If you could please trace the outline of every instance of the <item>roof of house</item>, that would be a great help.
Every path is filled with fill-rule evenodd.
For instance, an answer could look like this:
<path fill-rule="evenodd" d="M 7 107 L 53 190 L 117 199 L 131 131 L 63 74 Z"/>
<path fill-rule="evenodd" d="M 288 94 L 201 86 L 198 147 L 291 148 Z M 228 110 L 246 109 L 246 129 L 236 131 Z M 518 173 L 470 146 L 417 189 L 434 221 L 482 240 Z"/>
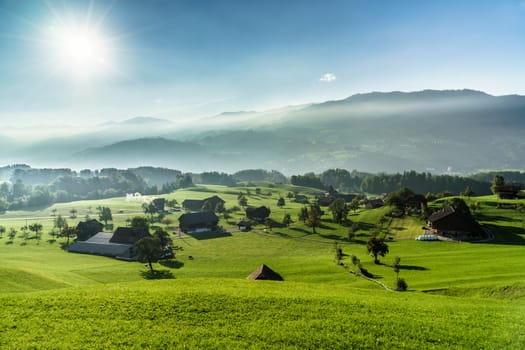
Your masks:
<path fill-rule="evenodd" d="M 247 279 L 254 280 L 269 280 L 282 281 L 284 280 L 281 275 L 280 275 L 264 264 L 262 264 L 254 271 L 247 277 Z"/>
<path fill-rule="evenodd" d="M 187 209 L 194 210 L 200 210 L 202 207 L 204 203 L 203 200 L 187 199 L 182 202 L 183 207 Z"/>
<path fill-rule="evenodd" d="M 430 215 L 428 219 L 431 222 L 435 222 L 440 220 L 450 215 L 455 212 L 454 208 L 452 206 L 448 206 Z"/>
<path fill-rule="evenodd" d="M 129 227 L 118 227 L 113 235 L 110 240 L 111 243 L 130 244 L 134 244 L 140 239 L 144 237 L 151 236 L 147 229 L 143 228 Z"/>
<path fill-rule="evenodd" d="M 99 221 L 95 219 L 90 219 L 92 220 L 83 221 L 79 222 L 77 226 L 77 230 L 84 229 L 90 229 L 100 227 L 99 230 L 103 227 L 103 224 L 99 222 Z"/>
<path fill-rule="evenodd" d="M 203 202 L 209 201 L 220 202 L 225 203 L 225 201 L 223 199 L 216 195 L 203 199 Z"/>
<path fill-rule="evenodd" d="M 200 211 L 206 202 L 211 202 L 212 206 L 213 207 L 214 207 L 219 203 L 226 203 L 223 199 L 216 195 L 202 199 L 185 199 L 182 203 L 183 207 L 190 210 L 195 211 Z"/>
<path fill-rule="evenodd" d="M 68 247 L 68 251 L 72 252 L 90 254 L 108 256 L 114 257 L 121 256 L 130 256 L 130 250 L 133 245 L 131 244 L 111 243 L 110 241 L 114 234 L 110 232 L 100 232 L 85 241 L 77 241 Z"/>
<path fill-rule="evenodd" d="M 446 231 L 469 232 L 473 233 L 482 231 L 482 229 L 478 223 L 472 217 L 456 212 L 452 206 L 449 206 L 433 214 L 428 218 L 434 228 L 438 230 Z"/>
<path fill-rule="evenodd" d="M 216 224 L 219 220 L 216 214 L 210 211 L 205 212 L 189 213 L 182 214 L 178 219 L 180 224 L 184 226 L 188 226 L 202 224 L 210 224 L 208 223 Z"/>

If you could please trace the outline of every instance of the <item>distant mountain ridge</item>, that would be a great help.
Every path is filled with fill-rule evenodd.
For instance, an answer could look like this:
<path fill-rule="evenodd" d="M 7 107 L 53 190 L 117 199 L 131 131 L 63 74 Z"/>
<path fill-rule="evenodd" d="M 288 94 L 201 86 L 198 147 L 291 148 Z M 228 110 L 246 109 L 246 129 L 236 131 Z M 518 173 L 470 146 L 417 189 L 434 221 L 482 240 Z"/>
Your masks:
<path fill-rule="evenodd" d="M 101 166 L 132 167 L 144 165 L 163 166 L 189 171 L 213 170 L 234 172 L 246 168 L 276 169 L 286 174 L 323 170 L 336 167 L 374 172 L 412 170 L 442 173 L 448 171 L 468 172 L 484 169 L 521 169 L 525 163 L 525 97 L 517 95 L 493 96 L 477 90 L 424 90 L 416 92 L 375 92 L 353 95 L 341 100 L 287 107 L 259 112 L 228 112 L 209 118 L 204 118 L 191 123 L 191 131 L 171 128 L 172 122 L 159 118 L 137 117 L 108 127 L 102 132 L 77 136 L 73 139 L 47 140 L 46 147 L 39 147 L 39 152 L 32 152 L 33 157 L 44 157 L 47 151 L 49 159 L 58 159 L 52 149 L 53 142 L 60 141 L 60 160 L 68 165 L 75 162 L 87 167 L 96 168 Z M 18 161 L 41 165 L 33 159 L 22 158 Z M 67 142 L 77 146 L 66 148 Z M 69 150 L 69 156 L 62 151 Z"/>

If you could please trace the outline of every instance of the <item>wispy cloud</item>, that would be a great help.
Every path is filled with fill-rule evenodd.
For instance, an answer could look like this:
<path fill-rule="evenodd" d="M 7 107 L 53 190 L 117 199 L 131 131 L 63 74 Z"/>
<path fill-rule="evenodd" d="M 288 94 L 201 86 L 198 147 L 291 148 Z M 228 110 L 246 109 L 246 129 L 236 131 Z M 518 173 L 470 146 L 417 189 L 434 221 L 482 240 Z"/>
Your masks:
<path fill-rule="evenodd" d="M 332 73 L 325 73 L 319 80 L 319 81 L 324 82 L 331 82 L 336 80 L 337 79 L 335 75 Z"/>

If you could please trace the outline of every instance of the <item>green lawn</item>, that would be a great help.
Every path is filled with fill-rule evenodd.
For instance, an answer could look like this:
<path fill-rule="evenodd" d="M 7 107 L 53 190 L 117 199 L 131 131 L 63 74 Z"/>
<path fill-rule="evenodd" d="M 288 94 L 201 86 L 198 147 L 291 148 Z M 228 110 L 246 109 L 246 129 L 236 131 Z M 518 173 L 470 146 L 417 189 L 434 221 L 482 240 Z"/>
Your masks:
<path fill-rule="evenodd" d="M 366 252 L 366 239 L 387 209 L 359 210 L 349 216 L 350 221 L 359 223 L 358 235 L 352 242 L 347 239 L 348 228 L 333 223 L 327 210 L 323 224 L 315 235 L 302 222 L 266 231 L 262 225 L 250 232 L 235 232 L 231 234 L 174 237 L 175 244 L 183 248 L 172 265 L 155 264 L 156 269 L 168 271 L 174 278 L 161 280 L 145 280 L 141 273 L 147 270 L 142 264 L 102 257 L 69 253 L 60 248 L 65 239 L 54 241 L 46 233 L 41 240 L 16 238 L 10 243 L 6 234 L 0 240 L 0 347 L 17 349 L 34 348 L 283 348 L 295 349 L 316 348 L 413 348 L 525 349 L 525 245 L 520 244 L 524 236 L 516 210 L 499 209 L 492 205 L 493 198 L 480 197 L 481 207 L 475 215 L 492 225 L 498 239 L 491 243 L 419 242 L 409 238 L 421 228 L 421 222 L 415 218 L 394 219 L 388 225 L 390 253 L 377 266 Z M 402 258 L 400 276 L 407 280 L 409 291 L 404 293 L 386 291 L 377 285 L 354 275 L 334 263 L 334 241 L 338 241 L 346 255 L 342 261 L 352 269 L 349 254 L 357 255 L 365 267 L 380 281 L 391 287 L 395 286 L 395 274 L 390 266 L 397 255 Z M 282 209 L 276 206 L 279 195 L 285 196 L 291 187 L 282 184 L 279 188 L 262 187 L 262 195 L 255 195 L 255 188 L 250 188 L 249 205 L 270 205 L 273 220 L 280 221 L 285 213 L 290 213 L 295 222 L 301 205 L 288 201 Z M 140 203 L 128 203 L 122 197 L 109 200 L 61 204 L 58 209 L 67 214 L 71 208 L 86 210 L 102 205 L 110 206 L 114 214 L 123 209 L 122 215 L 115 217 L 115 227 L 140 211 Z M 176 192 L 165 197 L 181 201 L 186 198 L 203 198 L 217 193 L 227 201 L 227 208 L 237 204 L 237 193 L 247 189 L 208 186 Z M 245 277 L 263 262 L 283 276 L 284 282 L 247 281 Z M 3 226 L 22 224 L 30 213 L 6 213 L 1 217 Z M 239 211 L 228 221 L 222 219 L 221 224 L 228 227 L 244 215 Z M 52 214 L 49 208 L 33 214 L 39 217 Z M 40 219 L 49 230 L 53 218 Z M 181 213 L 173 213 L 172 217 L 175 221 Z"/>

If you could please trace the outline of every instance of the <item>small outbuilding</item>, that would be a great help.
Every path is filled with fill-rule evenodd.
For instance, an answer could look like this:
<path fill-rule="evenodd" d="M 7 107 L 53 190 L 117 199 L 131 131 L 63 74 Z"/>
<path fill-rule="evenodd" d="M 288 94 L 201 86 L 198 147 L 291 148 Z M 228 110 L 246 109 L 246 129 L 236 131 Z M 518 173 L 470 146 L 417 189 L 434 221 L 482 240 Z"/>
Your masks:
<path fill-rule="evenodd" d="M 271 212 L 270 209 L 265 206 L 255 207 L 250 207 L 246 208 L 246 217 L 251 220 L 253 220 L 257 222 L 264 222 L 265 219 L 269 217 Z"/>
<path fill-rule="evenodd" d="M 237 224 L 238 227 L 240 231 L 245 232 L 251 230 L 251 226 L 252 226 L 251 222 L 248 220 L 240 220 Z"/>
<path fill-rule="evenodd" d="M 271 268 L 264 264 L 262 264 L 254 271 L 247 277 L 247 279 L 252 280 L 267 280 L 280 281 L 284 281 L 284 280 L 281 275 L 280 275 L 271 269 Z"/>

